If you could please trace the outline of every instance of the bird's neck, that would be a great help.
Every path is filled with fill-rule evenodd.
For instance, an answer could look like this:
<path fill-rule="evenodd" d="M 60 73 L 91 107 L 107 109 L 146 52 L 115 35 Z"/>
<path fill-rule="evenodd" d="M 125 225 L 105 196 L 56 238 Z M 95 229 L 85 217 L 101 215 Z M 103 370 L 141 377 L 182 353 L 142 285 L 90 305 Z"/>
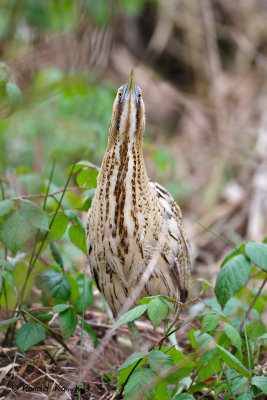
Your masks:
<path fill-rule="evenodd" d="M 121 192 L 121 191 L 125 185 L 125 189 L 129 190 L 141 182 L 144 184 L 148 184 L 148 180 L 142 150 L 142 143 L 136 141 L 134 137 L 130 138 L 126 136 L 123 140 L 119 138 L 108 145 L 102 164 L 100 173 L 99 180 L 108 180 L 112 190 L 115 192 Z"/>
<path fill-rule="evenodd" d="M 128 235 L 136 235 L 140 225 L 138 218 L 139 215 L 143 215 L 144 207 L 148 207 L 146 203 L 152 198 L 151 193 L 151 187 L 148 179 L 143 157 L 141 145 L 138 145 L 133 137 L 132 139 L 120 141 L 121 140 L 114 141 L 113 145 L 108 147 L 104 157 L 98 179 L 96 198 L 98 199 L 99 215 L 101 221 L 103 221 L 105 232 L 110 231 L 113 238 L 119 237 L 121 242 L 121 251 L 127 254 L 130 245 L 126 239 Z"/>

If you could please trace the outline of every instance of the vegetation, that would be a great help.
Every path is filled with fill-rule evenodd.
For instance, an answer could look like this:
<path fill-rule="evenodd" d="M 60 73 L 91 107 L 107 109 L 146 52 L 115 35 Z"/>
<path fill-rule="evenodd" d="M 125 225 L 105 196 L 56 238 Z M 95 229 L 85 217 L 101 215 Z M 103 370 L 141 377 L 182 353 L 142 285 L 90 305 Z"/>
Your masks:
<path fill-rule="evenodd" d="M 266 177 L 264 110 L 266 96 L 263 92 L 266 70 L 264 44 L 267 37 L 265 24 L 261 25 L 260 4 L 253 10 L 241 5 L 229 9 L 221 0 L 210 8 L 208 0 L 203 10 L 198 2 L 176 2 L 180 13 L 167 13 L 160 0 L 110 2 L 112 7 L 107 7 L 105 1 L 19 1 L 2 1 L 0 8 L 0 50 L 3 61 L 0 65 L 0 268 L 1 397 L 12 398 L 14 392 L 33 391 L 48 385 L 50 391 L 80 386 L 72 396 L 103 398 L 191 400 L 196 399 L 264 399 L 267 393 L 266 349 L 267 345 L 266 318 L 267 293 L 264 289 L 267 277 L 266 203 L 261 183 Z M 128 73 L 129 56 L 142 59 L 149 71 L 140 67 L 149 89 L 144 93 L 148 118 L 144 150 L 149 174 L 164 183 L 176 198 L 184 211 L 194 222 L 187 221 L 194 257 L 191 296 L 185 305 L 179 304 L 179 315 L 174 317 L 174 299 L 159 296 L 141 299 L 139 306 L 129 311 L 114 322 L 86 269 L 85 217 L 95 191 L 100 163 L 105 150 L 113 100 L 117 89 Z M 116 30 L 119 17 L 123 29 L 136 29 L 136 41 L 131 42 L 126 35 L 121 35 L 118 43 L 129 52 L 113 53 L 125 70 L 120 70 L 115 61 L 101 67 L 91 64 L 91 53 L 84 58 L 90 26 L 98 30 Z M 131 353 L 124 324 L 135 320 L 141 332 L 141 351 Z M 154 41 L 158 22 L 163 15 L 172 27 L 173 35 L 161 46 Z M 240 11 L 240 30 L 232 30 L 236 11 Z M 180 348 L 170 345 L 169 337 L 175 331 Z M 152 70 L 156 71 L 159 90 L 153 92 Z M 195 23 L 186 27 L 179 15 L 194 19 Z M 164 333 L 162 327 L 168 317 L 173 322 Z M 73 65 L 71 56 L 76 49 L 79 63 Z M 258 21 L 253 26 L 254 35 L 250 36 L 249 20 Z M 178 38 L 181 43 L 180 52 L 173 52 Z M 56 56 L 53 48 L 55 44 L 63 50 Z M 212 42 L 201 42 L 208 32 Z M 248 43 L 243 41 L 243 32 L 247 33 Z M 114 48 L 109 43 L 106 54 Z M 201 58 L 198 46 L 204 49 Z M 72 44 L 67 52 L 66 42 Z M 185 91 L 177 92 L 177 85 Z"/>

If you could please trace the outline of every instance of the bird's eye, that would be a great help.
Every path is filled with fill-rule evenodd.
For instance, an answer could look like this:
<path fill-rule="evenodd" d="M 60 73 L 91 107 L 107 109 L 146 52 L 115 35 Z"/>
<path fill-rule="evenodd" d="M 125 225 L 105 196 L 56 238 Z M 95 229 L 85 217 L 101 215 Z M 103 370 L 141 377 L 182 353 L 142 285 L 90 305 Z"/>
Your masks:
<path fill-rule="evenodd" d="M 122 96 L 122 92 L 118 92 L 118 97 L 121 98 Z"/>
<path fill-rule="evenodd" d="M 142 96 L 141 92 L 138 93 L 138 98 L 140 99 Z"/>

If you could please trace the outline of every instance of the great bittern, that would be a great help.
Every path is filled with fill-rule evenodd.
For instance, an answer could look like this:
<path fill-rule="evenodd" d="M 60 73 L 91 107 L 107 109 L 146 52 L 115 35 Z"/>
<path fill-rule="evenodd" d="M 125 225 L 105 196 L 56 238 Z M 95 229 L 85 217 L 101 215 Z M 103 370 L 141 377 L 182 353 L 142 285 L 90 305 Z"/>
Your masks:
<path fill-rule="evenodd" d="M 115 317 L 139 282 L 156 250 L 159 252 L 157 262 L 148 280 L 135 300 L 134 306 L 138 304 L 141 297 L 159 295 L 169 296 L 178 300 L 184 302 L 187 296 L 190 271 L 189 247 L 182 221 L 182 217 L 180 209 L 170 194 L 162 187 L 148 178 L 142 152 L 143 137 L 145 126 L 145 108 L 140 87 L 134 84 L 133 72 L 131 72 L 128 83 L 121 86 L 114 101 L 112 117 L 110 125 L 108 143 L 99 174 L 97 187 L 88 216 L 87 235 L 87 241 L 89 262 L 92 274 L 99 289 L 104 295 Z M 160 234 L 165 229 L 166 234 L 164 243 L 160 251 L 156 249 Z"/>

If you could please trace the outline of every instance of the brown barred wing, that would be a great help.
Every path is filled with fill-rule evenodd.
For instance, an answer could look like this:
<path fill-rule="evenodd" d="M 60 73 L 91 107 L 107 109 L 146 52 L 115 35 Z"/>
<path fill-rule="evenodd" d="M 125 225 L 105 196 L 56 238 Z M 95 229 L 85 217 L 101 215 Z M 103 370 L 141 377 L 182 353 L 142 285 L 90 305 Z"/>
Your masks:
<path fill-rule="evenodd" d="M 190 254 L 190 246 L 184 229 L 181 210 L 172 197 L 161 185 L 150 180 L 150 183 L 152 187 L 156 192 L 159 202 L 163 209 L 163 217 L 166 221 L 168 225 L 167 235 L 165 245 L 162 251 L 162 256 L 171 269 L 171 274 L 180 293 L 180 299 L 183 303 L 186 299 L 188 294 L 188 287 L 191 267 Z"/>

